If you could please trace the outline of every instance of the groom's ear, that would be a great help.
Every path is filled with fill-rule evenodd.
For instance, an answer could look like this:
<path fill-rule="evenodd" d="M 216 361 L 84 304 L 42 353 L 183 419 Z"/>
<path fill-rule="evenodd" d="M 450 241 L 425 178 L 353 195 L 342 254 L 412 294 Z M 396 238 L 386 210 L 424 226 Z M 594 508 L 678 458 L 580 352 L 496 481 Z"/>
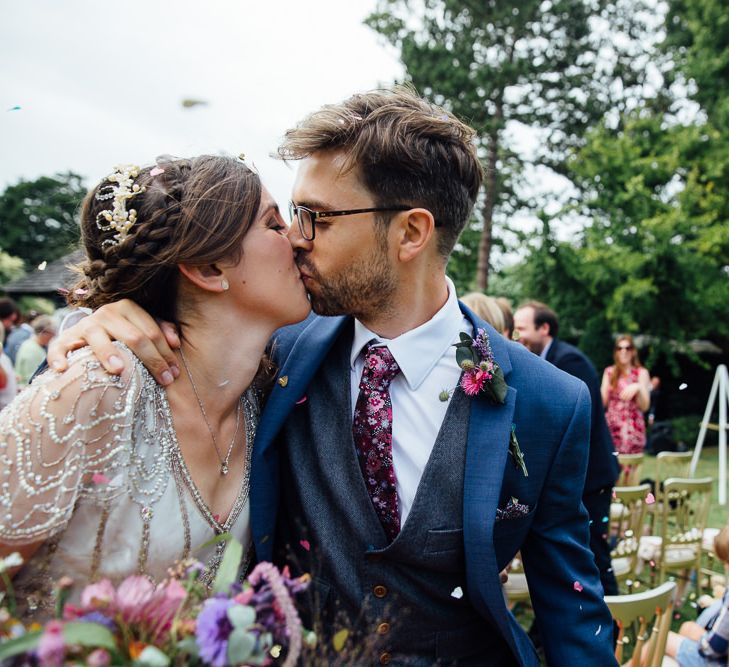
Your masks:
<path fill-rule="evenodd" d="M 398 215 L 392 222 L 397 225 L 398 250 L 398 260 L 405 262 L 409 262 L 422 254 L 435 240 L 435 221 L 431 212 L 423 208 L 413 208 Z"/>
<path fill-rule="evenodd" d="M 221 292 L 226 290 L 222 283 L 224 275 L 221 269 L 215 264 L 210 264 L 198 266 L 183 264 L 177 264 L 182 275 L 195 285 L 201 289 L 212 292 Z"/>

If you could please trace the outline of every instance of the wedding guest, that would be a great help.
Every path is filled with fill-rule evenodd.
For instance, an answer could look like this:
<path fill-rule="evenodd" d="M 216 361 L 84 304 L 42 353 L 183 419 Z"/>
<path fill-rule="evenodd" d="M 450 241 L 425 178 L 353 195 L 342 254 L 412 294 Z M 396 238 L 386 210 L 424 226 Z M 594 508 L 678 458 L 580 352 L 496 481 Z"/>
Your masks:
<path fill-rule="evenodd" d="M 7 340 L 10 333 L 16 325 L 20 318 L 20 311 L 15 301 L 8 297 L 0 298 L 0 323 L 2 326 L 2 335 L 3 345 L 7 344 Z"/>
<path fill-rule="evenodd" d="M 500 308 L 501 308 L 505 323 L 504 330 L 504 336 L 510 340 L 514 339 L 514 320 L 511 302 L 505 297 L 496 297 L 496 301 Z"/>
<path fill-rule="evenodd" d="M 501 309 L 497 302 L 494 298 L 478 292 L 472 292 L 461 297 L 461 301 L 477 315 L 485 321 L 492 325 L 496 330 L 503 334 L 505 329 L 504 317 Z"/>
<path fill-rule="evenodd" d="M 689 622 L 682 625 L 679 633 L 669 632 L 665 654 L 676 659 L 680 667 L 709 667 L 726 664 L 726 659 L 729 652 L 729 587 L 724 594 L 720 605 L 709 609 L 699 617 L 696 622 Z M 729 526 L 725 526 L 716 536 L 714 542 L 714 553 L 727 566 L 729 562 Z"/>
<path fill-rule="evenodd" d="M 531 301 L 521 305 L 514 314 L 515 330 L 519 335 L 518 341 L 530 350 L 563 371 L 580 379 L 586 384 L 590 393 L 592 418 L 589 445 L 589 455 L 587 475 L 582 496 L 582 500 L 590 516 L 590 546 L 600 573 L 605 594 L 612 595 L 618 594 L 618 588 L 611 564 L 610 549 L 606 539 L 604 517 L 609 515 L 612 488 L 619 475 L 620 470 L 606 423 L 601 401 L 598 374 L 593 364 L 582 351 L 558 338 L 559 322 L 556 313 L 542 302 Z"/>
<path fill-rule="evenodd" d="M 14 367 L 10 359 L 0 347 L 0 411 L 13 400 L 17 394 L 18 388 Z"/>
<path fill-rule="evenodd" d="M 14 365 L 18 350 L 21 344 L 33 335 L 33 329 L 30 322 L 40 315 L 37 311 L 30 311 L 26 314 L 22 314 L 18 323 L 12 329 L 8 335 L 4 345 L 6 353 Z"/>
<path fill-rule="evenodd" d="M 616 451 L 622 454 L 642 453 L 646 443 L 646 432 L 644 412 L 648 410 L 650 403 L 650 380 L 648 371 L 642 367 L 633 339 L 630 335 L 619 335 L 615 341 L 614 354 L 614 365 L 607 367 L 603 374 L 601 386 L 602 401 L 606 409 L 606 418 Z"/>
<path fill-rule="evenodd" d="M 14 575 L 13 585 L 23 618 L 42 618 L 52 613 L 54 582 L 66 575 L 75 582 L 72 602 L 87 582 L 108 578 L 115 583 L 132 574 L 146 574 L 161 581 L 174 561 L 193 555 L 205 564 L 204 580 L 211 581 L 219 565 L 224 543 L 208 544 L 216 536 L 228 532 L 244 545 L 246 564 L 252 556 L 249 495 L 252 448 L 258 421 L 260 393 L 267 384 L 271 368 L 264 351 L 274 330 L 305 318 L 310 308 L 279 209 L 257 175 L 236 158 L 205 156 L 178 160 L 166 159 L 151 167 L 119 166 L 87 195 L 81 210 L 81 230 L 86 259 L 78 268 L 83 277 L 68 295 L 74 305 L 95 308 L 122 298 L 134 299 L 153 315 L 178 325 L 182 342 L 167 384 L 177 372 L 179 380 L 165 389 L 157 383 L 126 345 L 114 344 L 111 362 L 122 376 L 108 374 L 87 347 L 72 354 L 64 372 L 44 372 L 0 414 L 0 466 L 6 474 L 0 487 L 0 558 L 17 550 L 26 562 Z M 35 321 L 36 332 L 50 331 L 49 319 Z"/>
<path fill-rule="evenodd" d="M 34 334 L 21 343 L 17 352 L 15 362 L 15 371 L 17 375 L 19 386 L 23 387 L 28 384 L 31 378 L 40 365 L 45 361 L 49 343 L 56 334 L 56 324 L 54 318 L 48 315 L 40 315 L 30 323 Z"/>

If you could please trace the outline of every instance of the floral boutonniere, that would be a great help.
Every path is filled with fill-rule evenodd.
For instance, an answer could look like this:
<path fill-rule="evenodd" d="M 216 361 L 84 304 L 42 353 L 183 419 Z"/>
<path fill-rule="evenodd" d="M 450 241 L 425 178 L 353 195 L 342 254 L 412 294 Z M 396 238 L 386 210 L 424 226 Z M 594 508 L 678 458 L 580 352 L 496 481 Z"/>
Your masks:
<path fill-rule="evenodd" d="M 502 370 L 495 361 L 487 333 L 482 329 L 478 329 L 475 339 L 461 331 L 459 343 L 453 344 L 456 348 L 456 361 L 463 372 L 460 382 L 461 389 L 469 396 L 474 396 L 484 392 L 492 402 L 498 404 L 504 404 L 508 388 Z M 515 425 L 512 424 L 509 445 L 509 452 L 514 464 L 527 477 L 528 473 L 522 452 L 515 434 Z"/>

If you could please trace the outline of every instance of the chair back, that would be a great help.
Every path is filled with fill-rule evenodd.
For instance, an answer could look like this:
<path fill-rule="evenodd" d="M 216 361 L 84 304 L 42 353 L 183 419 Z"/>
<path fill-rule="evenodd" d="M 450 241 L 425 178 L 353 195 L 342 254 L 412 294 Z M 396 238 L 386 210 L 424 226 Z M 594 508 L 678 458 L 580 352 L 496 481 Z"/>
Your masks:
<path fill-rule="evenodd" d="M 661 483 L 670 477 L 683 478 L 688 478 L 690 475 L 690 466 L 693 454 L 693 451 L 683 452 L 668 452 L 664 451 L 656 454 L 655 480 L 656 492 L 657 498 L 661 491 Z"/>
<path fill-rule="evenodd" d="M 660 580 L 664 581 L 667 569 L 691 568 L 699 570 L 700 566 L 702 539 L 709 513 L 713 482 L 711 477 L 693 479 L 687 478 L 669 478 L 664 481 L 662 498 L 660 529 L 661 544 L 660 555 Z"/>
<path fill-rule="evenodd" d="M 635 486 L 639 484 L 640 474 L 644 459 L 644 453 L 638 453 L 636 454 L 619 454 L 618 459 L 621 470 L 616 486 L 620 487 Z"/>
<path fill-rule="evenodd" d="M 613 571 L 618 582 L 625 580 L 634 575 L 638 559 L 639 543 L 647 506 L 645 501 L 650 491 L 650 485 L 646 483 L 641 485 L 615 488 L 611 505 L 610 518 L 609 543 L 612 550 Z"/>
<path fill-rule="evenodd" d="M 628 595 L 606 596 L 605 601 L 618 625 L 619 631 L 615 651 L 615 657 L 619 664 L 623 665 L 623 650 L 625 645 L 629 644 L 634 648 L 629 667 L 638 667 L 642 664 L 646 667 L 660 667 L 663 658 L 671 620 L 674 602 L 675 582 L 667 582 L 654 589 Z"/>

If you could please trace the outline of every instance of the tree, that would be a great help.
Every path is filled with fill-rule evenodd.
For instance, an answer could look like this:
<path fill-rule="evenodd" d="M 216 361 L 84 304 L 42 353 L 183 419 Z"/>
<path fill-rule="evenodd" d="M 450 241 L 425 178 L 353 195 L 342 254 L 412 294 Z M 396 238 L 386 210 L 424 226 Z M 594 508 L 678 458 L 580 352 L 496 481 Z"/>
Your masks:
<path fill-rule="evenodd" d="M 479 207 L 481 231 L 477 252 L 476 287 L 486 290 L 493 243 L 492 228 L 495 219 L 506 229 L 508 219 L 529 203 L 519 193 L 526 162 L 542 165 L 564 174 L 564 160 L 570 147 L 580 146 L 585 130 L 600 120 L 608 110 L 622 111 L 637 90 L 646 86 L 647 69 L 644 54 L 649 44 L 640 2 L 597 0 L 516 0 L 510 3 L 493 0 L 379 0 L 378 9 L 365 22 L 399 49 L 409 80 L 426 96 L 447 107 L 475 128 L 486 172 L 485 193 Z M 533 157 L 517 151 L 507 134 L 524 134 L 525 127 L 536 131 L 539 138 Z"/>
<path fill-rule="evenodd" d="M 79 242 L 79 228 L 74 216 L 86 192 L 80 176 L 69 172 L 51 177 L 44 176 L 32 181 L 22 180 L 18 183 L 7 187 L 0 197 L 0 248 L 24 261 L 26 270 L 33 268 L 42 262 L 56 259 L 67 253 Z"/>

